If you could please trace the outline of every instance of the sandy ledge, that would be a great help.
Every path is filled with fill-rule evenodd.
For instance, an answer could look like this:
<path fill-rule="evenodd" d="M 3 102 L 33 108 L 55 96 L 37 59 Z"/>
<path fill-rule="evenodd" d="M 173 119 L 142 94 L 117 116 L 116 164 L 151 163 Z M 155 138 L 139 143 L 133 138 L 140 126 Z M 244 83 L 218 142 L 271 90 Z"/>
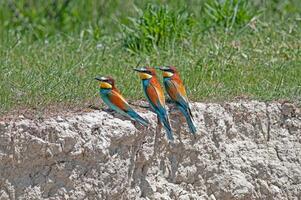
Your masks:
<path fill-rule="evenodd" d="M 156 116 L 146 109 L 142 115 L 152 122 L 152 126 L 146 129 L 105 111 L 96 111 L 74 115 L 60 116 L 55 116 L 44 119 L 35 119 L 15 118 L 10 121 L 0 122 L 0 199 L 161 199 L 295 199 L 301 199 L 301 113 L 299 108 L 289 103 L 266 103 L 255 101 L 240 101 L 233 103 L 193 103 L 192 107 L 196 123 L 199 131 L 196 137 L 187 132 L 187 126 L 175 111 L 170 113 L 176 139 L 172 145 L 167 142 L 163 131 L 159 132 L 156 126 Z"/>

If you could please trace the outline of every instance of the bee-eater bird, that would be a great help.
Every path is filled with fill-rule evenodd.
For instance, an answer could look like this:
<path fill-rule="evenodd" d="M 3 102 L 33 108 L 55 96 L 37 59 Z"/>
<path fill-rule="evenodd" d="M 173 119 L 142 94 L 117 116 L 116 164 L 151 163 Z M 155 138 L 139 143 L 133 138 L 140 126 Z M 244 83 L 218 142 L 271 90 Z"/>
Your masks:
<path fill-rule="evenodd" d="M 156 73 L 154 68 L 147 67 L 143 67 L 138 69 L 139 68 L 133 69 L 138 72 L 139 72 L 139 75 L 142 81 L 142 84 L 144 92 L 149 103 L 152 108 L 157 115 L 159 121 L 162 122 L 165 129 L 167 133 L 167 136 L 169 140 L 173 141 L 174 139 L 171 127 L 169 121 L 167 111 L 165 105 L 165 100 L 164 93 L 160 84 L 158 80 L 157 81 Z"/>
<path fill-rule="evenodd" d="M 174 101 L 176 105 L 184 116 L 190 129 L 191 133 L 195 134 L 196 132 L 196 128 L 193 122 L 193 118 L 189 104 L 185 88 L 179 74 L 177 70 L 174 66 L 168 66 L 166 67 L 159 67 L 160 70 L 163 71 L 163 80 L 165 89 L 167 92 L 172 101 Z"/>
<path fill-rule="evenodd" d="M 100 95 L 105 104 L 110 108 L 122 115 L 130 118 L 135 121 L 136 121 L 145 126 L 148 126 L 149 122 L 145 119 L 141 117 L 138 113 L 134 111 L 120 93 L 118 89 L 116 88 L 114 79 L 110 77 L 96 77 L 98 78 L 94 78 L 100 82 L 99 86 L 100 88 Z"/>

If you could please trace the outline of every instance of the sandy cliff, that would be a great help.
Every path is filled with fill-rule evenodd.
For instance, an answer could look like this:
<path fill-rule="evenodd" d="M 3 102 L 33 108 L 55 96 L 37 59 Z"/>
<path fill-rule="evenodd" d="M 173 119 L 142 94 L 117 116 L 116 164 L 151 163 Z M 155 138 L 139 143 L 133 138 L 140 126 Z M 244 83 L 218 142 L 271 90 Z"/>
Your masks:
<path fill-rule="evenodd" d="M 301 199 L 301 116 L 300 109 L 291 104 L 267 103 L 252 101 L 219 104 L 211 103 L 194 103 L 192 107 L 199 133 L 195 138 L 188 132 L 186 125 L 176 113 L 170 113 L 176 139 L 174 144 L 170 144 L 166 141 L 163 130 L 161 134 L 156 126 L 156 116 L 146 109 L 142 115 L 152 121 L 152 127 L 145 129 L 127 120 L 123 120 L 104 111 L 95 111 L 74 116 L 59 116 L 32 120 L 19 118 L 6 122 L 0 122 L 0 199 L 188 199 Z"/>

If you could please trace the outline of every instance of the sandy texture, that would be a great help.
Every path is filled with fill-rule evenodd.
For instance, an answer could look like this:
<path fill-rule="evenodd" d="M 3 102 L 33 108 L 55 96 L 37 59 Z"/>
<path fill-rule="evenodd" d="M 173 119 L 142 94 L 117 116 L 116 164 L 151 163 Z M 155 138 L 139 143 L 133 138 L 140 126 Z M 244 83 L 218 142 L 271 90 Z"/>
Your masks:
<path fill-rule="evenodd" d="M 169 144 L 164 134 L 156 125 L 157 120 L 154 114 L 149 111 L 144 110 L 142 115 L 152 122 L 152 127 L 146 129 L 127 120 L 114 116 L 110 112 L 98 111 L 71 116 L 61 116 L 44 119 L 28 120 L 21 117 L 9 122 L 0 122 L 0 199 L 184 199 L 297 199 L 301 199 L 301 113 L 297 107 L 288 103 L 266 103 L 252 101 L 218 104 L 211 103 L 205 104 L 195 102 L 192 106 L 199 132 L 196 137 L 187 132 L 187 126 L 177 112 L 171 112 L 171 118 L 176 140 L 174 144 Z"/>

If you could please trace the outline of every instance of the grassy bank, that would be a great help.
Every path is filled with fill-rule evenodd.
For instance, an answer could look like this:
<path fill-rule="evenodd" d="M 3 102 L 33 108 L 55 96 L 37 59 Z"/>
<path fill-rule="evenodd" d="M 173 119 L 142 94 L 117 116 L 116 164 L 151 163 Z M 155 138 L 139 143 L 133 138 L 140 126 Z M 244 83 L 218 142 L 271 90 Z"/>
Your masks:
<path fill-rule="evenodd" d="M 137 75 L 133 73 L 132 68 L 138 65 L 174 65 L 178 67 L 185 82 L 190 98 L 196 101 L 213 101 L 230 100 L 238 96 L 244 96 L 260 100 L 271 100 L 284 99 L 301 102 L 301 23 L 300 6 L 297 1 L 284 1 L 274 2 L 273 6 L 264 4 L 235 4 L 219 6 L 215 1 L 193 2 L 190 6 L 185 5 L 183 0 L 177 3 L 167 2 L 167 6 L 157 6 L 157 0 L 151 3 L 127 1 L 126 5 L 121 5 L 118 1 L 108 4 L 103 2 L 106 12 L 98 14 L 92 0 L 87 6 L 77 7 L 70 1 L 61 17 L 40 19 L 45 10 L 39 11 L 40 7 L 36 8 L 37 17 L 24 22 L 24 19 L 15 19 L 15 24 L 8 24 L 10 17 L 9 9 L 2 16 L 2 20 L 6 22 L 1 26 L 0 67 L 1 74 L 0 85 L 0 111 L 3 113 L 18 107 L 42 108 L 55 104 L 69 104 L 81 107 L 86 103 L 94 103 L 98 95 L 97 83 L 92 79 L 97 75 L 112 75 L 117 80 L 117 85 L 126 98 L 134 100 L 143 98 L 140 82 Z M 61 1 L 58 1 L 58 11 L 62 8 Z M 2 4 L 2 9 L 9 5 Z M 73 14 L 68 19 L 68 12 Z M 73 19 L 74 15 L 78 18 Z"/>

